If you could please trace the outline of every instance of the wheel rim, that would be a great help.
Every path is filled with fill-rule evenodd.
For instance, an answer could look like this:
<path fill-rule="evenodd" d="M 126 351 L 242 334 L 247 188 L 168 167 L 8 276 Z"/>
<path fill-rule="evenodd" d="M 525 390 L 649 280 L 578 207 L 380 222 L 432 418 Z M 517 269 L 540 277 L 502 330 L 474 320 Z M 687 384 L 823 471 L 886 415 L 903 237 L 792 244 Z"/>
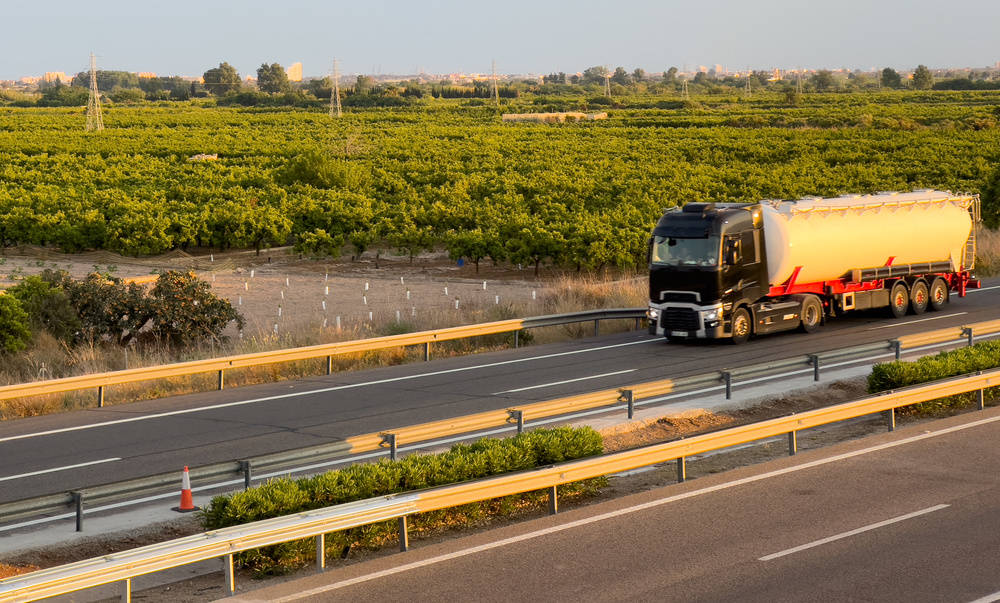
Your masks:
<path fill-rule="evenodd" d="M 746 335 L 748 331 L 748 321 L 744 315 L 740 314 L 734 318 L 734 324 L 733 328 L 734 336 L 738 337 L 742 337 Z"/>
<path fill-rule="evenodd" d="M 933 294 L 933 298 L 936 303 L 942 303 L 944 299 L 944 292 L 942 287 L 935 287 Z"/>
<path fill-rule="evenodd" d="M 894 304 L 896 308 L 901 308 L 905 307 L 906 302 L 906 298 L 902 292 L 897 292 L 894 298 Z"/>
<path fill-rule="evenodd" d="M 927 299 L 924 291 L 921 289 L 914 293 L 913 298 L 917 305 L 922 305 L 926 303 Z"/>
<path fill-rule="evenodd" d="M 814 325 L 818 322 L 817 317 L 818 312 L 814 306 L 809 306 L 806 310 L 805 322 L 809 325 Z"/>

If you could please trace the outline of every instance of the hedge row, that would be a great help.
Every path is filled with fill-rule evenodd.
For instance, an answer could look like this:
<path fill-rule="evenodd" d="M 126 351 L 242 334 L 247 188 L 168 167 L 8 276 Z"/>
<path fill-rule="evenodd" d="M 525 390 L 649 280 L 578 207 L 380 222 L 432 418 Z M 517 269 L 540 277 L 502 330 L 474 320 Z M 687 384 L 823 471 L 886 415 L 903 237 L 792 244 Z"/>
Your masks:
<path fill-rule="evenodd" d="M 911 362 L 897 361 L 875 365 L 868 379 L 868 393 L 876 393 L 903 387 L 1000 367 L 1000 341 L 989 341 L 919 359 Z M 975 392 L 970 392 L 917 404 L 900 410 L 914 414 L 942 414 L 972 404 L 975 398 Z M 986 399 L 991 399 L 997 395 L 1000 388 L 989 388 L 986 392 Z"/>
<path fill-rule="evenodd" d="M 354 465 L 316 476 L 297 479 L 275 479 L 245 491 L 214 497 L 209 505 L 200 512 L 204 529 L 209 530 L 380 496 L 449 484 L 601 454 L 603 450 L 601 436 L 589 427 L 563 428 L 530 431 L 508 439 L 486 438 L 471 444 L 455 444 L 448 452 L 432 455 L 411 455 L 396 461 L 383 460 L 377 463 Z M 411 534 L 474 523 L 491 516 L 508 516 L 544 505 L 548 496 L 540 491 L 417 515 L 410 518 Z M 310 538 L 245 552 L 237 555 L 237 563 L 259 575 L 286 573 L 315 561 L 315 546 Z M 396 521 L 389 521 L 329 534 L 325 540 L 327 553 L 343 557 L 355 547 L 375 549 L 398 540 Z M 560 487 L 560 497 L 578 496 L 595 492 L 606 484 L 606 479 L 596 479 Z"/>

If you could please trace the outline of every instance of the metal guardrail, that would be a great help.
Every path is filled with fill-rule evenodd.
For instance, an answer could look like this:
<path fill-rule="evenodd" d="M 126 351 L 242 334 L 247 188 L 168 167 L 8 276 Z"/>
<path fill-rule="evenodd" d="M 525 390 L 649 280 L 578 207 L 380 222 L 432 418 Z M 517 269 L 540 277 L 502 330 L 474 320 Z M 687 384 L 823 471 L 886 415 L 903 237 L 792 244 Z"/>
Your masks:
<path fill-rule="evenodd" d="M 687 457 L 758 440 L 788 434 L 790 456 L 796 453 L 796 435 L 798 431 L 875 413 L 886 412 L 889 431 L 895 428 L 894 413 L 896 408 L 955 394 L 979 391 L 979 409 L 984 408 L 982 391 L 986 388 L 1000 386 L 1000 369 L 986 373 L 943 380 L 784 417 L 607 455 L 561 463 L 551 466 L 426 490 L 374 498 L 218 530 L 0 580 L 0 601 L 30 601 L 117 582 L 122 583 L 123 600 L 130 601 L 132 578 L 167 569 L 215 558 L 223 558 L 226 588 L 231 594 L 236 590 L 232 556 L 238 552 L 302 538 L 316 538 L 317 567 L 325 567 L 324 534 L 392 519 L 398 519 L 401 549 L 406 550 L 408 543 L 406 518 L 411 515 L 527 492 L 549 489 L 551 513 L 557 511 L 558 486 L 587 479 L 675 460 L 678 468 L 678 481 L 685 481 L 684 465 Z"/>
<path fill-rule="evenodd" d="M 595 335 L 599 333 L 599 324 L 601 320 L 632 319 L 638 321 L 645 317 L 645 308 L 622 308 L 515 319 L 389 336 L 201 360 L 10 385 L 0 386 L 0 400 L 97 388 L 97 406 L 103 406 L 105 388 L 112 385 L 213 372 L 218 374 L 218 390 L 225 387 L 225 370 L 326 357 L 326 374 L 332 374 L 332 360 L 334 356 L 407 346 L 424 345 L 424 360 L 429 360 L 432 343 L 492 334 L 515 332 L 525 329 L 593 321 Z M 515 347 L 520 343 L 515 335 Z"/>
<path fill-rule="evenodd" d="M 190 468 L 190 477 L 193 485 L 205 485 L 218 478 L 237 479 L 242 476 L 245 488 L 250 486 L 254 473 L 292 470 L 304 460 L 310 464 L 323 463 L 361 453 L 387 448 L 391 458 L 395 458 L 398 445 L 419 443 L 514 424 L 521 430 L 526 422 L 603 407 L 624 406 L 631 420 L 637 401 L 670 394 L 679 394 L 709 387 L 725 387 L 727 400 L 740 380 L 751 380 L 796 369 L 812 369 L 814 381 L 819 381 L 822 367 L 827 363 L 862 358 L 873 353 L 895 351 L 897 360 L 901 350 L 937 343 L 965 340 L 971 344 L 968 333 L 985 334 L 1000 332 L 1000 320 L 902 337 L 898 339 L 859 345 L 685 377 L 648 382 L 479 413 L 350 437 L 337 442 Z M 84 506 L 120 500 L 129 495 L 151 495 L 176 490 L 177 471 L 155 475 L 0 504 L 0 521 L 7 522 L 26 518 L 75 510 L 77 531 L 82 530 Z M 622 315 L 630 310 L 602 311 L 600 319 L 630 318 Z M 547 326 L 560 322 L 544 323 L 561 317 L 541 317 L 535 320 Z"/>

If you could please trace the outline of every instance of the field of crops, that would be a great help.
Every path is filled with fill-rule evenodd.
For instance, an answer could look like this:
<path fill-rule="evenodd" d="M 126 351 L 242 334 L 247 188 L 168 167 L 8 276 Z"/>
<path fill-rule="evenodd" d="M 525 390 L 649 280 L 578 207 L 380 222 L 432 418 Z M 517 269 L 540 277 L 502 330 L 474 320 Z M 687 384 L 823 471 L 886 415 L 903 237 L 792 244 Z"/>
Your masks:
<path fill-rule="evenodd" d="M 999 92 L 978 92 L 902 92 L 804 95 L 795 105 L 783 96 L 677 98 L 633 97 L 617 100 L 604 121 L 558 124 L 501 123 L 497 112 L 480 101 L 434 99 L 406 108 L 356 110 L 335 121 L 319 110 L 224 108 L 207 101 L 105 107 L 104 132 L 83 132 L 83 109 L 0 107 L 0 243 L 50 245 L 66 250 L 107 249 L 129 254 L 156 254 L 176 247 L 250 248 L 293 243 L 310 254 L 376 249 L 412 255 L 429 248 L 447 248 L 453 256 L 530 265 L 548 261 L 568 268 L 643 265 L 648 232 L 664 208 L 690 201 L 736 201 L 922 188 L 980 192 L 1000 161 Z M 503 110 L 521 112 L 586 108 L 588 98 L 520 97 Z M 188 161 L 198 153 L 218 153 L 216 161 Z"/>

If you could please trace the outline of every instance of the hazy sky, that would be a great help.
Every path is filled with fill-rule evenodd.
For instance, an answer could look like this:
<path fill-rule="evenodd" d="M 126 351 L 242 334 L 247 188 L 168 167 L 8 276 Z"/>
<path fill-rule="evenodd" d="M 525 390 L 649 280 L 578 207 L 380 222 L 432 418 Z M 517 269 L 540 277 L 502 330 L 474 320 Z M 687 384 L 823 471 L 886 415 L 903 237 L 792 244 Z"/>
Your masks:
<path fill-rule="evenodd" d="M 515 0 L 481 2 L 474 0 L 355 1 L 259 0 L 0 0 L 0 80 L 53 71 L 77 72 L 87 68 L 89 52 L 97 54 L 99 68 L 155 72 L 161 75 L 199 75 L 225 59 L 247 76 L 263 62 L 303 63 L 305 76 L 326 74 L 334 57 L 339 58 L 342 73 L 413 73 L 418 67 L 429 73 L 488 72 L 493 58 L 500 73 L 577 72 L 594 65 L 641 67 L 649 71 L 719 64 L 731 70 L 750 68 L 866 68 L 888 66 L 906 70 L 922 63 L 934 67 L 990 65 L 1000 60 L 1000 0 L 704 0 L 700 2 L 637 0 L 556 2 Z"/>

